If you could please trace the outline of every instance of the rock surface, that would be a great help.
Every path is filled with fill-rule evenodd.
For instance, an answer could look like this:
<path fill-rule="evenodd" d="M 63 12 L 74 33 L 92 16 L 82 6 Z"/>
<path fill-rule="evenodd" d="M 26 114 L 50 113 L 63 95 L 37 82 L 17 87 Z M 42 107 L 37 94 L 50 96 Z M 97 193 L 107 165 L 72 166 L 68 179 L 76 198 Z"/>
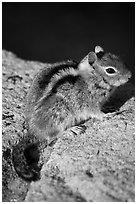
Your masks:
<path fill-rule="evenodd" d="M 120 107 L 120 113 L 112 117 L 107 117 L 102 121 L 92 119 L 85 123 L 87 128 L 85 133 L 80 135 L 75 135 L 69 130 L 59 137 L 53 148 L 47 148 L 44 153 L 45 161 L 41 171 L 41 179 L 38 181 L 29 183 L 21 179 L 15 172 L 12 162 L 12 147 L 18 143 L 19 139 L 23 134 L 25 130 L 23 125 L 24 119 L 23 109 L 24 105 L 23 101 L 29 88 L 35 73 L 47 64 L 36 62 L 25 61 L 18 58 L 10 52 L 3 51 L 3 111 L 2 115 L 3 119 L 3 176 L 3 201 L 26 201 L 31 202 L 36 201 L 51 202 L 66 202 L 93 202 L 110 202 L 135 201 L 135 194 L 134 190 L 135 186 L 134 182 L 135 170 L 135 159 L 134 110 L 134 97 L 131 98 Z M 134 92 L 133 87 L 129 85 L 128 93 Z"/>

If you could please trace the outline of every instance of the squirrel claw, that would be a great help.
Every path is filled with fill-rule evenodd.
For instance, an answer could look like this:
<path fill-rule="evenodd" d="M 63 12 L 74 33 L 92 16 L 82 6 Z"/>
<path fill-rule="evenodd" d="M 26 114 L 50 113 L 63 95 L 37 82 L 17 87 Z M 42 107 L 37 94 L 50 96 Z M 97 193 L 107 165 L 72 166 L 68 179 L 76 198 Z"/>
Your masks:
<path fill-rule="evenodd" d="M 71 128 L 71 131 L 76 135 L 83 134 L 85 132 L 86 128 L 86 126 L 85 125 L 81 125 L 79 126 L 75 126 Z"/>

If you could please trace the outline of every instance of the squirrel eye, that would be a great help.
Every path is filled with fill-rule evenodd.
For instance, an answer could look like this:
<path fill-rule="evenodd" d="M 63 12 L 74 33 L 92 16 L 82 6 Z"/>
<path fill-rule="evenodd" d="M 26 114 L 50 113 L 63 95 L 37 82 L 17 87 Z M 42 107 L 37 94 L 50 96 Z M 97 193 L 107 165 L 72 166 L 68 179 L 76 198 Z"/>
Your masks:
<path fill-rule="evenodd" d="M 108 75 L 109 74 L 115 74 L 117 72 L 115 68 L 111 67 L 109 67 L 105 69 Z"/>

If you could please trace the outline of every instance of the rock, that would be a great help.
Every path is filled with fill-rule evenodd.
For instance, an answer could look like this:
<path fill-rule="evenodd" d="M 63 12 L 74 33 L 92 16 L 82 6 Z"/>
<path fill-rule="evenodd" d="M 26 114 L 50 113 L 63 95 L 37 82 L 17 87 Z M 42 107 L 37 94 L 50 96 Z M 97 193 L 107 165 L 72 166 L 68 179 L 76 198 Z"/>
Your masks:
<path fill-rule="evenodd" d="M 41 171 L 41 179 L 38 181 L 29 183 L 23 180 L 16 174 L 12 161 L 12 147 L 17 144 L 19 140 L 23 135 L 25 128 L 23 125 L 24 121 L 24 116 L 23 111 L 24 105 L 23 101 L 29 88 L 35 73 L 41 68 L 47 65 L 43 63 L 26 61 L 18 58 L 13 54 L 3 50 L 3 124 L 3 201 L 21 201 L 32 202 L 36 201 L 51 202 L 114 202 L 135 202 L 135 194 L 134 190 L 135 186 L 134 182 L 135 178 L 135 158 L 134 111 L 134 97 L 130 97 L 120 108 L 120 112 L 112 117 L 110 116 L 105 118 L 101 121 L 93 119 L 89 120 L 85 124 L 87 128 L 85 133 L 77 136 L 73 134 L 69 129 L 60 136 L 52 149 L 45 149 L 44 155 L 45 157 L 45 162 Z"/>

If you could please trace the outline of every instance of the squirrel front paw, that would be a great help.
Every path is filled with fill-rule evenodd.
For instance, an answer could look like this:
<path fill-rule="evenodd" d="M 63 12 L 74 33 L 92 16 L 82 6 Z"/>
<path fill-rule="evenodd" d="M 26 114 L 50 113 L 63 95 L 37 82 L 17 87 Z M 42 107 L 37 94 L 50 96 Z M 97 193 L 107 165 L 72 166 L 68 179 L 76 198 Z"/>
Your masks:
<path fill-rule="evenodd" d="M 70 131 L 71 130 L 75 135 L 77 135 L 85 133 L 86 127 L 85 125 L 81 125 L 79 126 L 75 126 L 71 127 Z"/>

